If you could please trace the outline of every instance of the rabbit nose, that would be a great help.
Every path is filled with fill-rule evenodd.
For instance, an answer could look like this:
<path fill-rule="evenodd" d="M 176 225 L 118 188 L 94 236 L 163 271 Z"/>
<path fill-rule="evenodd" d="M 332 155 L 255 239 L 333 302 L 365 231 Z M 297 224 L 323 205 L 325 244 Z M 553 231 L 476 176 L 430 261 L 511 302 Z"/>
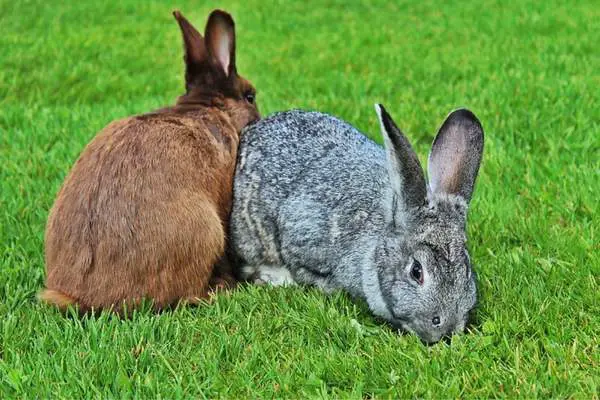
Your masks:
<path fill-rule="evenodd" d="M 434 316 L 432 320 L 432 322 L 433 326 L 438 327 L 440 325 L 441 321 L 439 316 Z"/>

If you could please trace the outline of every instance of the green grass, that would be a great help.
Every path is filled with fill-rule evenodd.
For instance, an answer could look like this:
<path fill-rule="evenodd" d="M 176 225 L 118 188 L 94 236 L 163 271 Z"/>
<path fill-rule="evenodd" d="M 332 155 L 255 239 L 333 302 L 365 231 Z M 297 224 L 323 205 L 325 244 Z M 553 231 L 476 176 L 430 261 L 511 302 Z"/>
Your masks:
<path fill-rule="evenodd" d="M 600 226 L 598 198 L 600 191 L 600 29 L 600 9 L 596 1 L 561 2 L 447 1 L 352 2 L 337 0 L 311 2 L 246 0 L 166 3 L 152 2 L 57 2 L 0 0 L 0 398 L 27 397 L 249 397 L 555 397 L 598 398 L 600 387 Z M 37 303 L 34 296 L 44 282 L 43 233 L 48 211 L 66 173 L 86 143 L 109 121 L 172 103 L 183 90 L 182 47 L 178 28 L 170 13 L 176 7 L 201 28 L 211 7 L 229 9 L 238 21 L 238 69 L 257 86 L 262 114 L 296 107 L 317 109 L 338 115 L 380 140 L 372 103 L 383 102 L 424 158 L 438 125 L 452 108 L 467 106 L 479 116 L 486 130 L 486 148 L 469 220 L 471 257 L 478 272 L 481 300 L 474 329 L 445 343 L 425 347 L 414 335 L 401 336 L 374 320 L 365 310 L 341 293 L 328 297 L 313 289 L 243 288 L 205 307 L 183 308 L 157 315 L 143 310 L 127 321 L 106 314 L 93 318 L 66 317 Z"/>

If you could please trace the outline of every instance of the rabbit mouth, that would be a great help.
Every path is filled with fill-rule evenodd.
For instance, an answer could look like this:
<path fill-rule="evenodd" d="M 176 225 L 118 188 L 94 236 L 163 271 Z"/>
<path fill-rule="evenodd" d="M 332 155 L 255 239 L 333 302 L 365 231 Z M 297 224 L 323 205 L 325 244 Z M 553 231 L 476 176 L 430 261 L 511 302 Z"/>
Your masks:
<path fill-rule="evenodd" d="M 408 318 L 398 317 L 394 316 L 394 320 L 390 321 L 389 322 L 393 328 L 403 333 L 409 333 L 414 334 L 419 337 L 421 341 L 428 345 L 432 345 L 438 342 L 446 336 L 442 334 L 432 334 L 432 332 L 425 331 L 414 328 Z"/>

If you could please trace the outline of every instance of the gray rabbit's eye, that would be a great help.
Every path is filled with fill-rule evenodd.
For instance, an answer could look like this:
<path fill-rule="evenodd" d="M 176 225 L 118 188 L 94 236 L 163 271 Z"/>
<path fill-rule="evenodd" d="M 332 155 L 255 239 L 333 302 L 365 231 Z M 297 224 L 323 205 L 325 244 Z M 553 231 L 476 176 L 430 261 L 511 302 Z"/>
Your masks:
<path fill-rule="evenodd" d="M 419 285 L 423 285 L 423 272 L 421 264 L 416 260 L 413 260 L 413 262 L 410 273 L 411 278 L 416 281 Z"/>

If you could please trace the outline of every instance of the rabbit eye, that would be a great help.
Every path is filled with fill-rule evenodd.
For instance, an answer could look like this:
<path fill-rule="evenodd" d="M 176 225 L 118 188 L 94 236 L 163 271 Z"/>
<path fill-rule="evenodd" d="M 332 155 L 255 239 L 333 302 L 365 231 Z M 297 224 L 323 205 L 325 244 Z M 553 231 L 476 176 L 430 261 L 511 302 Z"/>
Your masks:
<path fill-rule="evenodd" d="M 423 272 L 421 264 L 416 260 L 414 260 L 411 268 L 410 275 L 412 279 L 416 281 L 419 285 L 423 285 Z"/>
<path fill-rule="evenodd" d="M 251 92 L 247 92 L 244 96 L 246 101 L 251 104 L 254 104 L 255 100 L 255 94 Z"/>

